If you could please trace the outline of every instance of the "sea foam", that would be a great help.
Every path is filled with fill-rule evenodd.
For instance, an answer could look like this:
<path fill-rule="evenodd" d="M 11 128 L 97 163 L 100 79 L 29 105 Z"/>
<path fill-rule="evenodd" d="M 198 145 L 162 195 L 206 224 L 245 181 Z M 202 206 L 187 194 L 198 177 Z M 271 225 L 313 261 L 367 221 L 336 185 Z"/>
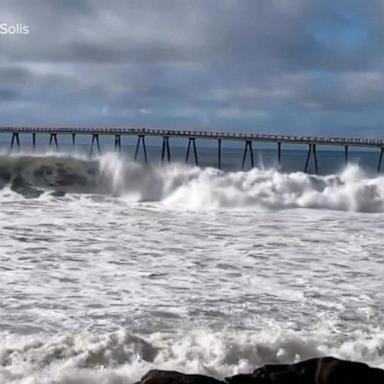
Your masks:
<path fill-rule="evenodd" d="M 134 383 L 148 370 L 153 368 L 179 370 L 188 373 L 202 373 L 220 378 L 241 372 L 248 372 L 265 363 L 285 363 L 328 354 L 332 354 L 341 358 L 353 359 L 361 359 L 363 351 L 365 360 L 380 366 L 384 342 L 384 338 L 378 334 L 373 338 L 357 340 L 344 343 L 338 350 L 323 342 L 320 334 L 309 336 L 295 332 L 280 330 L 250 333 L 225 331 L 219 332 L 198 329 L 182 334 L 155 333 L 144 339 L 123 330 L 104 335 L 78 334 L 67 336 L 57 336 L 50 339 L 34 337 L 16 338 L 10 335 L 4 335 L 0 347 L 0 383 L 41 384 L 86 384 L 95 382 L 109 384 Z"/>
<path fill-rule="evenodd" d="M 306 174 L 302 172 L 285 173 L 274 169 L 265 169 L 255 168 L 249 171 L 226 172 L 213 168 L 203 168 L 177 163 L 166 165 L 144 165 L 113 154 L 107 154 L 91 160 L 83 156 L 46 154 L 33 156 L 23 154 L 11 157 L 5 156 L 0 157 L 0 185 L 28 197 L 36 197 L 48 192 L 60 195 L 67 193 L 107 194 L 121 197 L 137 202 L 153 202 L 170 207 L 191 209 L 244 208 L 271 209 L 306 208 L 369 212 L 384 212 L 384 176 L 373 177 L 367 175 L 355 164 L 349 165 L 340 174 L 321 176 Z"/>

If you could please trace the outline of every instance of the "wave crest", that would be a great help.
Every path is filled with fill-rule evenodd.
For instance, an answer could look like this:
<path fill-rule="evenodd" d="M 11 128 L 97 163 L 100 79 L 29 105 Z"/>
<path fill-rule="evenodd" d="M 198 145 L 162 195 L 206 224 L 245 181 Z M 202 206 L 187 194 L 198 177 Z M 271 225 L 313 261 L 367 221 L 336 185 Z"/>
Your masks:
<path fill-rule="evenodd" d="M 266 209 L 309 208 L 369 212 L 384 212 L 384 176 L 369 177 L 356 165 L 348 165 L 341 174 L 322 176 L 310 175 L 300 172 L 284 173 L 274 169 L 261 169 L 255 168 L 247 172 L 226 172 L 211 168 L 199 168 L 178 163 L 162 166 L 146 166 L 112 154 L 106 154 L 95 160 L 90 160 L 84 157 L 65 155 L 47 155 L 33 156 L 29 155 L 7 156 L 0 156 L 0 187 L 10 186 L 11 190 L 28 197 L 36 197 L 47 191 L 56 195 L 68 193 L 110 194 L 121 196 L 136 202 L 156 202 L 169 207 L 181 207 L 189 209 L 244 208 L 252 207 Z"/>
<path fill-rule="evenodd" d="M 215 332 L 202 329 L 173 335 L 158 332 L 150 335 L 146 340 L 123 330 L 104 335 L 79 334 L 49 339 L 41 339 L 36 336 L 30 336 L 23 339 L 19 336 L 2 334 L 2 340 L 0 344 L 0 382 L 40 384 L 85 384 L 99 382 L 109 384 L 134 383 L 148 370 L 153 368 L 177 370 L 189 373 L 202 373 L 220 378 L 241 372 L 248 372 L 265 363 L 289 363 L 300 360 L 330 354 L 340 358 L 363 360 L 374 365 L 381 364 L 384 340 L 379 330 L 368 338 L 363 338 L 359 335 L 351 335 L 350 341 L 334 346 L 332 337 L 326 338 L 320 334 L 310 336 L 289 331 L 274 330 L 251 333 L 229 331 Z"/>

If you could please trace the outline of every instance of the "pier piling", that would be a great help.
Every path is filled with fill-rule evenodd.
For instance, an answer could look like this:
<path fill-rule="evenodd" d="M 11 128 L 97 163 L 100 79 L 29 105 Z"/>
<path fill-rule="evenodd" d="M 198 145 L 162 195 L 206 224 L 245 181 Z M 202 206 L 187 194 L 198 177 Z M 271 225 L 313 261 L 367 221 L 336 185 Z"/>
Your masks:
<path fill-rule="evenodd" d="M 198 165 L 198 158 L 197 149 L 196 145 L 195 138 L 189 138 L 187 149 L 185 162 L 187 163 L 189 159 L 189 155 L 191 147 L 191 145 L 193 146 L 193 150 L 194 154 L 195 165 Z"/>
<path fill-rule="evenodd" d="M 101 151 L 99 139 L 99 135 L 98 134 L 93 134 L 92 136 L 92 140 L 89 155 L 92 156 L 93 154 L 94 145 L 96 144 L 97 149 L 99 156 L 101 153 Z"/>
<path fill-rule="evenodd" d="M 223 140 L 219 139 L 218 140 L 218 169 L 221 169 L 221 141 Z"/>
<path fill-rule="evenodd" d="M 187 163 L 189 159 L 189 156 L 191 144 L 192 139 L 189 139 L 188 142 L 185 161 Z"/>
<path fill-rule="evenodd" d="M 166 154 L 168 163 L 171 161 L 170 146 L 169 142 L 169 138 L 168 136 L 164 136 L 163 138 L 162 149 L 161 158 L 161 162 L 164 162 L 165 156 Z"/>
<path fill-rule="evenodd" d="M 384 150 L 384 149 L 382 146 L 380 153 L 378 167 L 378 173 L 380 173 L 381 172 L 382 162 Z"/>
<path fill-rule="evenodd" d="M 114 148 L 115 151 L 120 152 L 121 152 L 121 135 L 115 135 Z"/>
<path fill-rule="evenodd" d="M 281 167 L 281 142 L 278 142 L 278 165 L 280 169 Z"/>
<path fill-rule="evenodd" d="M 139 151 L 140 143 L 141 139 L 139 135 L 137 140 L 135 152 L 134 159 L 137 160 L 138 153 Z"/>
<path fill-rule="evenodd" d="M 72 133 L 72 144 L 73 150 L 75 148 L 76 140 L 76 134 L 74 133 Z"/>
<path fill-rule="evenodd" d="M 145 140 L 145 136 L 143 135 L 138 135 L 138 138 L 136 146 L 135 154 L 134 159 L 137 160 L 137 158 L 139 151 L 140 147 L 140 143 L 142 143 L 143 148 L 144 158 L 145 163 L 149 162 L 148 161 L 146 147 Z"/>
<path fill-rule="evenodd" d="M 348 145 L 345 145 L 344 148 L 344 153 L 345 165 L 348 165 Z"/>
<path fill-rule="evenodd" d="M 314 156 L 315 170 L 316 174 L 318 174 L 319 169 L 318 165 L 317 154 L 316 148 L 316 144 L 312 144 L 313 156 Z"/>
<path fill-rule="evenodd" d="M 11 153 L 15 144 L 16 141 L 17 149 L 20 150 L 20 146 L 19 133 L 13 133 L 12 135 L 10 147 L 10 151 Z"/>
<path fill-rule="evenodd" d="M 308 169 L 309 162 L 312 149 L 312 144 L 309 144 L 309 148 L 308 148 L 306 160 L 304 170 L 305 173 L 307 173 Z"/>
<path fill-rule="evenodd" d="M 306 160 L 305 164 L 304 171 L 306 174 L 308 171 L 309 164 L 310 160 L 311 154 L 312 152 L 313 154 L 315 169 L 316 174 L 317 174 L 319 170 L 318 163 L 316 147 L 316 144 L 312 143 L 310 143 L 308 148 Z"/>
<path fill-rule="evenodd" d="M 193 145 L 194 155 L 195 161 L 195 165 L 198 165 L 198 157 L 197 152 L 196 141 L 197 140 L 193 139 Z"/>
<path fill-rule="evenodd" d="M 248 140 L 246 140 L 245 143 L 243 155 L 242 164 L 242 170 L 244 170 L 246 160 L 248 151 L 249 149 L 251 163 L 251 167 L 254 168 L 254 158 L 252 145 L 252 141 Z"/>
<path fill-rule="evenodd" d="M 36 133 L 32 133 L 32 151 L 35 152 L 36 146 Z"/>
<path fill-rule="evenodd" d="M 55 133 L 51 133 L 50 136 L 49 145 L 50 149 L 52 147 L 52 143 L 56 144 L 55 145 L 56 150 L 59 150 L 58 142 L 57 138 L 57 134 Z"/>

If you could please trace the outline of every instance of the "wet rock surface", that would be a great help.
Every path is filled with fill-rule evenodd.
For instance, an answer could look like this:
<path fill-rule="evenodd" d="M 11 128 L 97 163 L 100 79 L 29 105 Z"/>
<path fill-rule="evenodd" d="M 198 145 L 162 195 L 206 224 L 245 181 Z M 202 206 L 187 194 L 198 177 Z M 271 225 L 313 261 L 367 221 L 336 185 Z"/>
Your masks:
<path fill-rule="evenodd" d="M 246 374 L 240 374 L 225 378 L 224 382 L 209 376 L 194 374 L 184 374 L 180 372 L 172 371 L 150 370 L 137 384 L 221 384 L 225 383 L 234 384 L 334 384 L 362 384 L 360 383 L 375 384 L 384 383 L 384 370 L 371 367 L 364 363 L 339 359 L 327 356 L 328 357 L 316 358 L 307 360 L 292 364 L 277 364 L 265 365 L 256 369 L 252 373 Z"/>

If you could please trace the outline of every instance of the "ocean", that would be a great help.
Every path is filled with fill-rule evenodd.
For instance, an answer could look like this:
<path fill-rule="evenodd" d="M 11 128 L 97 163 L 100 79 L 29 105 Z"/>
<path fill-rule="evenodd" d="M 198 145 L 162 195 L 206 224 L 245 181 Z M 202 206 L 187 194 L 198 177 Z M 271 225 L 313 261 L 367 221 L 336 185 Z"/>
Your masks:
<path fill-rule="evenodd" d="M 4 150 L 0 157 L 0 298 L 0 383 L 45 384 L 135 383 L 150 367 L 208 374 L 219 378 L 240 372 L 248 372 L 267 362 L 291 362 L 316 356 L 327 355 L 363 361 L 384 368 L 384 247 L 383 243 L 384 177 L 377 173 L 378 152 L 352 152 L 349 165 L 345 166 L 343 151 L 319 150 L 319 175 L 314 175 L 312 159 L 310 173 L 303 173 L 306 152 L 298 149 L 284 151 L 282 168 L 276 165 L 276 152 L 269 148 L 256 150 L 257 167 L 241 171 L 241 148 L 223 149 L 223 171 L 215 168 L 217 157 L 216 148 L 199 147 L 199 166 L 184 163 L 185 148 L 173 148 L 174 163 L 159 164 L 160 147 L 148 146 L 150 164 L 132 161 L 132 147 L 126 147 L 121 155 L 106 151 L 90 159 L 81 149 L 77 154 L 64 147 L 61 153 L 45 151 L 35 154 L 26 151 L 10 155 Z"/>

